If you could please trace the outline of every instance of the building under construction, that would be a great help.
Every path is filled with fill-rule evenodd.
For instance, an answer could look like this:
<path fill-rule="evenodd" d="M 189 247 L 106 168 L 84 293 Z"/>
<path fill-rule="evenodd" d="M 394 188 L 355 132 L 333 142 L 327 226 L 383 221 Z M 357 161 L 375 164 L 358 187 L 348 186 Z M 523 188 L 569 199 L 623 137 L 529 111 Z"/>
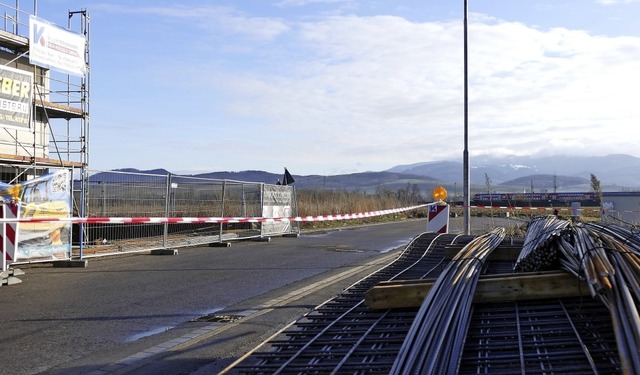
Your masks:
<path fill-rule="evenodd" d="M 89 140 L 89 90 L 90 86 L 89 45 L 89 17 L 85 10 L 62 13 L 64 24 L 56 23 L 38 17 L 37 1 L 16 1 L 14 5 L 0 4 L 3 20 L 0 32 L 0 60 L 2 67 L 2 82 L 0 114 L 0 124 L 4 128 L 0 132 L 0 180 L 6 183 L 15 184 L 44 174 L 55 168 L 71 169 L 76 178 L 82 176 L 88 164 Z"/>

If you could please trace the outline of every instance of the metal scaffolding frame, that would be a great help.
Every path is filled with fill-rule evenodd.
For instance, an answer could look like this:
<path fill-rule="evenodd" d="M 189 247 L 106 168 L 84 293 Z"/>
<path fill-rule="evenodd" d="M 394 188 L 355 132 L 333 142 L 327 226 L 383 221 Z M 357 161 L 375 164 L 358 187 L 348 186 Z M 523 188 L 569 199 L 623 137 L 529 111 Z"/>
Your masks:
<path fill-rule="evenodd" d="M 4 22 L 0 26 L 0 63 L 6 66 L 34 73 L 33 96 L 33 107 L 31 120 L 30 136 L 27 131 L 6 128 L 0 129 L 0 160 L 1 180 L 10 183 L 20 182 L 32 177 L 47 173 L 51 169 L 63 168 L 73 170 L 75 179 L 85 180 L 85 171 L 89 163 L 90 50 L 89 37 L 89 16 L 86 10 L 69 11 L 66 29 L 83 36 L 86 41 L 85 53 L 86 73 L 82 78 L 35 65 L 29 64 L 29 16 L 38 16 L 37 0 L 29 2 L 16 0 L 14 5 L 0 4 L 1 16 Z M 84 211 L 81 204 L 74 202 L 79 213 Z M 65 24 L 57 26 L 65 29 Z"/>
<path fill-rule="evenodd" d="M 20 183 L 59 169 L 70 169 L 72 178 L 80 183 L 70 184 L 79 191 L 73 193 L 72 209 L 75 216 L 84 216 L 87 211 L 86 203 L 87 171 L 89 164 L 90 62 L 90 20 L 87 10 L 72 11 L 68 10 L 66 24 L 57 24 L 49 20 L 43 21 L 79 35 L 85 39 L 84 62 L 86 71 L 80 76 L 72 75 L 55 69 L 30 63 L 30 43 L 36 43 L 30 40 L 30 16 L 38 17 L 38 0 L 26 1 L 15 0 L 14 6 L 0 2 L 0 11 L 3 22 L 0 26 L 0 64 L 15 69 L 33 74 L 32 97 L 33 101 L 29 129 L 17 129 L 5 127 L 0 129 L 0 181 L 12 184 Z"/>

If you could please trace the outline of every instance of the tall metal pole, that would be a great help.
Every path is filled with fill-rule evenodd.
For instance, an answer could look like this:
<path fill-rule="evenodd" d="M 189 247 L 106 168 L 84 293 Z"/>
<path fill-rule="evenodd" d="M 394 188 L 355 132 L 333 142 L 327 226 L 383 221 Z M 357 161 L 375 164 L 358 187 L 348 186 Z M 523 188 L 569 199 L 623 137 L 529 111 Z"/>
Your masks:
<path fill-rule="evenodd" d="M 464 140 L 463 163 L 463 178 L 464 200 L 463 204 L 465 229 L 465 234 L 470 235 L 470 176 L 469 161 L 468 138 L 468 42 L 467 38 L 468 12 L 468 0 L 464 0 Z"/>

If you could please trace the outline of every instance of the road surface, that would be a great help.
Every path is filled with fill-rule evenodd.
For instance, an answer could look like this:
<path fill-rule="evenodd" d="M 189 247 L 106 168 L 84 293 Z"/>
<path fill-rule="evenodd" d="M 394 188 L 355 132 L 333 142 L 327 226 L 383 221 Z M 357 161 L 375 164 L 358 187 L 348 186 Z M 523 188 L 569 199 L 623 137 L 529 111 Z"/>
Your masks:
<path fill-rule="evenodd" d="M 297 238 L 274 237 L 270 242 L 241 241 L 232 243 L 231 247 L 196 247 L 179 249 L 178 255 L 160 256 L 141 254 L 90 260 L 87 268 L 57 268 L 47 265 L 25 266 L 21 284 L 0 288 L 2 319 L 0 323 L 0 374 L 209 374 L 218 372 L 276 332 L 358 280 L 392 261 L 409 241 L 427 228 L 424 219 L 320 232 L 306 233 Z M 452 220 L 452 232 L 458 224 Z M 503 225 L 493 222 L 481 225 Z"/>

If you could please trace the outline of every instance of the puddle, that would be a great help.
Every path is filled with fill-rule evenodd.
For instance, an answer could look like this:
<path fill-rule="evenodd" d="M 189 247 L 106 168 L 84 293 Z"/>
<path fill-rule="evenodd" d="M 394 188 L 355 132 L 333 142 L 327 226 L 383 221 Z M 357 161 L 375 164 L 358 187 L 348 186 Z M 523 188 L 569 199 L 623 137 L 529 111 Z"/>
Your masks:
<path fill-rule="evenodd" d="M 165 332 L 176 327 L 178 325 L 173 325 L 171 326 L 164 326 L 155 328 L 132 335 L 126 338 L 124 342 L 134 342 L 143 338 L 155 335 L 161 333 Z M 211 309 L 200 311 L 195 312 L 189 315 L 197 318 L 193 319 L 198 319 L 197 317 L 207 316 L 212 315 L 219 311 L 223 310 L 223 308 L 214 308 L 216 309 Z M 186 322 L 192 321 L 196 321 L 192 319 Z"/>
<path fill-rule="evenodd" d="M 386 253 L 395 249 L 399 248 L 403 248 L 407 246 L 414 237 L 410 237 L 404 240 L 399 240 L 395 241 L 393 245 L 391 245 L 391 247 L 379 250 L 380 253 Z"/>
<path fill-rule="evenodd" d="M 167 326 L 165 327 L 161 327 L 157 328 L 134 335 L 133 335 L 129 337 L 124 341 L 128 342 L 134 342 L 143 338 L 164 332 L 174 328 L 174 326 Z"/>

